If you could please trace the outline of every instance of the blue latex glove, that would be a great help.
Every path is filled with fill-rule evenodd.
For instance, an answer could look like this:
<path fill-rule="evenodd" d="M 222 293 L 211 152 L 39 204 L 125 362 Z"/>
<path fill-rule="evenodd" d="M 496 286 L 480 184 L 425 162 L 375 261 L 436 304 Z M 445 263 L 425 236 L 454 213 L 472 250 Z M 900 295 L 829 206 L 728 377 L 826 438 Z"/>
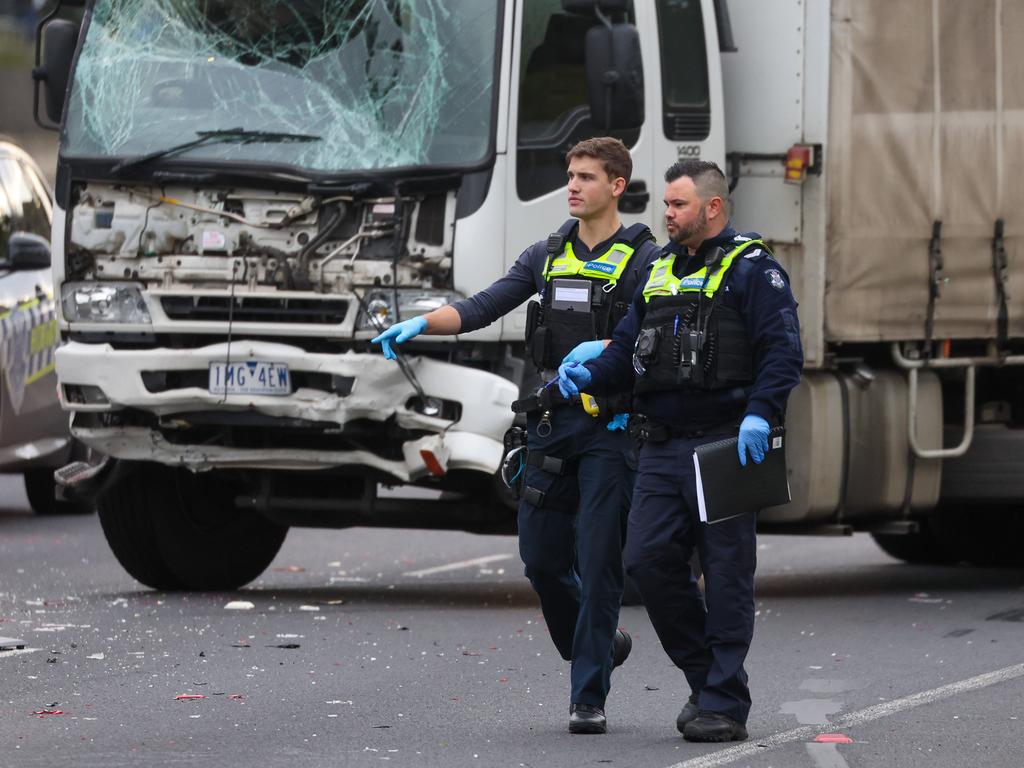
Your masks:
<path fill-rule="evenodd" d="M 629 413 L 618 413 L 608 423 L 606 427 L 608 431 L 626 430 L 629 417 Z"/>
<path fill-rule="evenodd" d="M 590 382 L 592 377 L 590 371 L 581 364 L 577 363 L 567 364 L 563 363 L 559 368 L 558 387 L 563 396 L 567 398 L 578 397 L 582 388 Z"/>
<path fill-rule="evenodd" d="M 380 343 L 386 359 L 393 360 L 397 358 L 397 353 L 392 349 L 391 344 L 399 345 L 422 333 L 427 328 L 427 321 L 422 315 L 414 318 L 395 324 L 371 340 L 371 343 Z"/>
<path fill-rule="evenodd" d="M 562 364 L 583 363 L 597 357 L 603 352 L 605 345 L 603 340 L 590 341 L 582 342 L 572 349 L 562 360 Z"/>
<path fill-rule="evenodd" d="M 738 452 L 740 464 L 746 466 L 746 457 L 748 452 L 756 465 L 762 462 L 768 450 L 768 440 L 770 429 L 768 422 L 760 416 L 749 414 L 743 420 L 740 426 L 738 441 Z"/>

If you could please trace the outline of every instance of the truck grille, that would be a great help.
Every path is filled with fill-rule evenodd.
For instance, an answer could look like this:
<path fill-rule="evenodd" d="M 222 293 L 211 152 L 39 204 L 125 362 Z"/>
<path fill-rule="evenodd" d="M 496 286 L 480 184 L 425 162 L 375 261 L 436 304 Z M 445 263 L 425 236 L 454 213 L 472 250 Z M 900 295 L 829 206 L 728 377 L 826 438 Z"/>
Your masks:
<path fill-rule="evenodd" d="M 230 313 L 233 322 L 258 322 L 300 324 L 336 325 L 343 323 L 348 312 L 349 302 L 343 299 L 316 299 L 262 296 L 234 296 L 233 312 L 230 311 L 232 298 L 227 296 L 161 296 L 161 303 L 164 311 L 171 320 L 227 321 Z"/>

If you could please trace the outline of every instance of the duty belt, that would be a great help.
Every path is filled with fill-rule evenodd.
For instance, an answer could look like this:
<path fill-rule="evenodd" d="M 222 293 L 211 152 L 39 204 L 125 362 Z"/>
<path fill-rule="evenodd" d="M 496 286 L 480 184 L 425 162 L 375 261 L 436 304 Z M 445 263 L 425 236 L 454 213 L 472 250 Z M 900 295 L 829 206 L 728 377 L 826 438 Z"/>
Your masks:
<path fill-rule="evenodd" d="M 689 430 L 667 423 L 653 420 L 638 414 L 634 414 L 629 418 L 628 430 L 631 437 L 640 441 L 657 443 L 664 442 L 670 439 L 698 439 L 709 435 L 728 434 L 738 429 L 736 423 L 732 420 L 697 430 Z"/>

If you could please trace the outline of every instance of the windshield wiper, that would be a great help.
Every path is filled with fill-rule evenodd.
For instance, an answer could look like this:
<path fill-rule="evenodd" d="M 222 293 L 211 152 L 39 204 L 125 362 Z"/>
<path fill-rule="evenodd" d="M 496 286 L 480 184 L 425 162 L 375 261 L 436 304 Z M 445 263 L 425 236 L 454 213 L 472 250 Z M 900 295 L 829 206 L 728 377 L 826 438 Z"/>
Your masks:
<path fill-rule="evenodd" d="M 111 167 L 111 174 L 119 174 L 128 168 L 139 166 L 157 159 L 175 155 L 201 145 L 224 142 L 244 144 L 262 142 L 278 143 L 291 142 L 311 142 L 320 140 L 321 136 L 294 133 L 251 130 L 240 128 L 200 131 L 196 132 L 197 138 L 180 144 L 122 161 Z"/>

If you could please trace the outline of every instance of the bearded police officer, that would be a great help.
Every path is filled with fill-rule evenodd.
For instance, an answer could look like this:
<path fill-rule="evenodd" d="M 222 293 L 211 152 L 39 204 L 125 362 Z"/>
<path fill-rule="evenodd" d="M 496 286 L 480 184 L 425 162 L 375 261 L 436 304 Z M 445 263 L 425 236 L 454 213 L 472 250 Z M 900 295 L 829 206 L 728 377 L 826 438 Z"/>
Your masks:
<path fill-rule="evenodd" d="M 611 398 L 598 400 L 598 410 L 559 398 L 556 371 L 564 356 L 579 345 L 589 356 L 598 353 L 625 312 L 643 274 L 660 253 L 647 226 L 622 227 L 616 206 L 631 176 L 632 162 L 628 149 L 616 138 L 597 138 L 581 141 L 567 153 L 569 220 L 556 233 L 526 249 L 503 278 L 472 297 L 393 326 L 372 341 L 381 343 L 385 356 L 394 357 L 393 347 L 421 334 L 456 334 L 487 326 L 539 292 L 542 301 L 530 303 L 526 336 L 531 359 L 549 386 L 518 402 L 527 413 L 527 457 L 524 486 L 518 513 L 519 544 L 526 574 L 539 597 L 551 636 L 562 657 L 571 662 L 570 732 L 603 733 L 607 730 L 604 709 L 612 668 L 624 661 L 632 644 L 628 634 L 616 628 L 623 587 L 622 548 L 636 465 L 633 444 L 624 430 L 627 404 Z"/>
<path fill-rule="evenodd" d="M 691 741 L 744 740 L 751 701 L 744 666 L 754 627 L 755 515 L 742 515 L 711 525 L 699 522 L 692 454 L 697 445 L 738 434 L 739 463 L 760 462 L 767 451 L 770 426 L 781 421 L 789 392 L 799 381 L 803 358 L 795 303 L 786 273 L 756 234 L 741 235 L 728 225 L 728 186 L 720 169 L 713 163 L 688 159 L 675 164 L 666 172 L 666 222 L 671 241 L 635 294 L 629 311 L 600 355 L 581 364 L 582 349 L 567 358 L 560 370 L 560 384 L 566 392 L 617 390 L 634 383 L 632 431 L 643 440 L 624 556 L 628 575 L 635 581 L 666 653 L 684 673 L 692 693 L 676 720 L 678 729 Z M 695 546 L 704 570 L 705 592 L 703 600 L 687 564 Z"/>

